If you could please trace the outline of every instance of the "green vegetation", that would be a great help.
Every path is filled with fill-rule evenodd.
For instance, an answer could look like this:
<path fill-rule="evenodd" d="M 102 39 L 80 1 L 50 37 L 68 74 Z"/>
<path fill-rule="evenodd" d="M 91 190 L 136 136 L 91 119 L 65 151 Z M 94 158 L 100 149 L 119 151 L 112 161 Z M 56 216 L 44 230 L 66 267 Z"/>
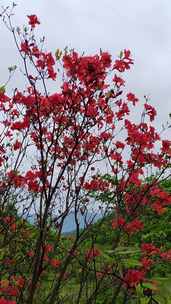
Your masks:
<path fill-rule="evenodd" d="M 125 296 L 121 290 L 117 280 L 115 281 L 111 275 L 105 276 L 105 272 L 112 272 L 117 268 L 122 272 L 129 267 L 135 267 L 139 266 L 139 259 L 140 255 L 139 244 L 143 242 L 152 242 L 157 246 L 164 246 L 165 251 L 171 248 L 171 207 L 168 207 L 168 211 L 160 216 L 149 210 L 148 214 L 141 216 L 145 225 L 143 232 L 139 232 L 130 238 L 126 235 L 120 239 L 116 249 L 115 244 L 118 237 L 115 229 L 111 229 L 111 225 L 113 217 L 112 212 L 99 220 L 88 229 L 87 234 L 81 241 L 76 251 L 73 255 L 73 261 L 68 267 L 63 281 L 61 287 L 61 303 L 77 303 L 77 298 L 80 291 L 81 295 L 81 304 L 87 303 L 84 298 L 90 299 L 90 303 L 95 303 L 100 304 L 107 303 L 112 304 L 112 298 L 115 298 L 118 292 L 117 303 L 134 303 L 145 304 L 149 303 L 148 290 L 152 291 L 157 304 L 171 303 L 171 263 L 166 265 L 164 262 L 159 263 L 155 263 L 149 275 L 148 281 L 141 286 L 139 284 L 136 291 L 132 297 L 131 301 L 123 302 Z M 28 267 L 25 265 L 23 270 L 22 263 L 22 253 L 24 257 L 32 246 L 34 248 L 34 242 L 37 237 L 37 232 L 36 227 L 23 220 L 19 219 L 17 225 L 23 227 L 20 231 L 20 237 L 16 232 L 16 237 L 10 241 L 10 234 L 7 235 L 9 239 L 5 239 L 9 245 L 5 248 L 8 252 L 19 253 L 19 257 L 21 264 L 21 271 L 22 275 L 27 276 L 30 274 L 29 263 L 31 257 L 28 257 Z M 74 232 L 62 236 L 57 248 L 55 247 L 56 237 L 56 233 L 50 230 L 48 243 L 54 247 L 56 258 L 60 260 L 64 260 L 73 243 L 76 236 Z M 49 291 L 56 275 L 56 270 L 50 265 L 48 260 L 51 256 L 50 251 L 47 255 L 47 262 L 44 269 L 48 271 L 42 273 L 41 280 L 40 289 L 38 289 L 35 303 L 40 304 L 42 300 Z M 87 259 L 87 250 L 92 247 L 97 249 L 100 253 L 93 259 Z M 95 288 L 97 283 L 96 276 L 101 277 L 100 286 L 100 292 L 96 298 L 96 302 L 92 301 Z M 170 182 L 166 182 L 162 184 L 167 191 L 171 191 Z M 3 259 L 4 254 L 4 247 L 0 252 L 0 259 Z M 11 216 L 16 212 L 10 208 Z M 7 279 L 5 274 L 1 280 Z M 146 289 L 146 294 L 143 293 Z"/>

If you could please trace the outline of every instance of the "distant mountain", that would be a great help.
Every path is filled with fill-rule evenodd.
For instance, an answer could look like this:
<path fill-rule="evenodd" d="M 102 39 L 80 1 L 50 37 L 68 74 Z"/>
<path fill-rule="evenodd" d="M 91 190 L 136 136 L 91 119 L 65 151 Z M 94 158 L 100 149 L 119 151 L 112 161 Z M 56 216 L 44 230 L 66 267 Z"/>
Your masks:
<path fill-rule="evenodd" d="M 75 222 L 74 213 L 70 213 L 66 218 L 64 222 L 63 229 L 63 233 L 66 233 L 71 232 L 76 230 L 76 226 Z M 80 224 L 80 228 L 84 228 L 85 222 L 84 218 L 80 213 L 79 220 Z M 89 222 L 92 217 L 93 219 L 93 214 L 88 212 L 87 217 L 89 220 Z M 100 217 L 100 214 L 97 214 L 93 221 L 93 223 L 97 221 Z"/>
<path fill-rule="evenodd" d="M 64 222 L 62 231 L 63 233 L 67 233 L 72 232 L 76 230 L 76 226 L 75 222 L 74 213 L 71 212 L 65 219 Z M 85 222 L 85 218 L 80 213 L 79 218 L 80 228 L 84 228 Z M 33 214 L 26 219 L 32 224 L 34 224 L 35 217 Z M 93 215 L 90 211 L 87 215 L 88 222 L 92 219 L 94 214 Z M 94 224 L 101 216 L 102 215 L 98 214 L 94 217 L 93 222 Z"/>

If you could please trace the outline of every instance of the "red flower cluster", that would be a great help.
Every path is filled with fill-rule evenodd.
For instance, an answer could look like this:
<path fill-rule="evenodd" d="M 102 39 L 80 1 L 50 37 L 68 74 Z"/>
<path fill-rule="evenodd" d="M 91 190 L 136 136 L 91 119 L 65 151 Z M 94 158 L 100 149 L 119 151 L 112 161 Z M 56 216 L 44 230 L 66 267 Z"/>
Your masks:
<path fill-rule="evenodd" d="M 112 220 L 112 227 L 113 229 L 120 228 L 124 227 L 126 222 L 124 218 L 122 217 L 118 217 L 118 219 L 116 220 Z"/>
<path fill-rule="evenodd" d="M 84 185 L 84 189 L 88 190 L 89 191 L 93 190 L 94 191 L 104 191 L 108 189 L 109 187 L 109 183 L 106 181 L 99 178 L 95 178 L 89 182 L 86 182 Z"/>
<path fill-rule="evenodd" d="M 157 214 L 161 215 L 167 211 L 166 207 L 170 205 L 171 203 L 171 198 L 170 194 L 163 190 L 159 187 L 152 187 L 150 194 L 152 198 L 153 203 L 152 203 L 151 207 Z"/>
<path fill-rule="evenodd" d="M 11 231 L 15 232 L 16 230 L 17 225 L 16 224 L 16 220 L 14 216 L 4 216 L 2 219 L 2 220 L 8 227 Z"/>
<path fill-rule="evenodd" d="M 85 256 L 86 260 L 89 262 L 95 258 L 101 255 L 101 254 L 100 250 L 94 247 L 95 248 L 92 248 L 86 251 Z"/>
<path fill-rule="evenodd" d="M 2 298 L 0 298 L 0 304 L 16 304 L 16 301 L 9 300 Z"/>
<path fill-rule="evenodd" d="M 124 229 L 128 234 L 132 234 L 138 232 L 144 228 L 144 224 L 139 219 L 135 219 L 125 225 Z"/>
<path fill-rule="evenodd" d="M 168 153 L 171 157 L 171 141 L 167 140 L 163 140 L 162 143 L 162 152 L 164 153 Z"/>
<path fill-rule="evenodd" d="M 130 56 L 131 56 L 131 52 L 128 50 L 124 50 L 123 54 L 122 55 L 120 60 L 116 60 L 114 64 L 113 69 L 118 70 L 120 72 L 124 72 L 126 70 L 130 69 L 130 65 L 134 64 L 133 63 L 133 61 Z"/>
<path fill-rule="evenodd" d="M 150 269 L 154 262 L 153 261 L 153 260 L 147 257 L 142 257 L 141 261 L 142 267 L 145 269 L 143 270 L 147 270 L 146 271 Z"/>
<path fill-rule="evenodd" d="M 133 269 L 129 269 L 126 273 L 123 279 L 124 279 L 125 283 L 126 283 L 128 288 L 135 287 L 143 281 L 145 276 L 145 272 L 142 270 Z"/>
<path fill-rule="evenodd" d="M 19 149 L 22 147 L 22 143 L 20 141 L 16 140 L 13 146 L 14 151 L 18 150 Z"/>
<path fill-rule="evenodd" d="M 60 260 L 53 258 L 51 260 L 50 258 L 50 263 L 52 267 L 57 268 L 60 266 L 61 262 Z"/>
<path fill-rule="evenodd" d="M 127 233 L 130 234 L 130 235 L 138 232 L 144 228 L 144 224 L 139 219 L 135 219 L 127 223 L 126 224 L 126 220 L 122 217 L 118 217 L 118 219 L 116 220 L 112 220 L 112 228 L 114 229 L 118 228 L 121 229 Z"/>
<path fill-rule="evenodd" d="M 150 243 L 143 243 L 141 246 L 142 253 L 145 255 L 150 256 L 156 255 L 160 254 L 160 249 L 156 247 L 156 246 Z"/>
<path fill-rule="evenodd" d="M 171 249 L 169 249 L 169 250 L 160 254 L 160 256 L 163 260 L 171 262 Z"/>
<path fill-rule="evenodd" d="M 19 289 L 18 287 L 9 285 L 10 286 L 4 287 L 0 287 L 0 292 L 1 292 L 6 295 L 16 297 L 19 295 Z"/>
<path fill-rule="evenodd" d="M 119 88 L 121 87 L 124 86 L 125 82 L 123 79 L 115 74 L 114 78 L 113 79 L 114 82 L 118 89 Z"/>
<path fill-rule="evenodd" d="M 151 122 L 152 121 L 153 121 L 157 113 L 155 109 L 155 108 L 150 105 L 146 103 L 145 102 L 144 107 L 146 111 L 146 113 L 149 117 Z"/>
<path fill-rule="evenodd" d="M 20 50 L 20 51 L 26 55 L 27 55 L 34 61 L 34 65 L 36 66 L 40 73 L 46 74 L 48 78 L 55 80 L 56 78 L 56 73 L 54 69 L 55 61 L 55 60 L 51 52 L 44 52 L 40 49 L 38 47 L 34 39 L 33 40 L 32 42 L 28 42 L 30 41 L 25 39 L 21 41 Z M 38 21 L 35 15 L 33 15 L 33 18 L 31 15 L 30 22 L 30 23 L 33 29 L 34 28 Z M 35 81 L 36 81 L 37 78 L 31 75 L 28 75 L 29 80 L 31 83 Z"/>
<path fill-rule="evenodd" d="M 112 60 L 111 59 L 111 55 L 106 52 L 101 52 L 100 57 L 99 55 L 93 56 L 88 56 L 80 57 L 74 50 L 70 55 L 66 54 L 63 58 L 63 63 L 65 69 L 66 69 L 68 77 L 74 77 L 78 78 L 80 82 L 81 82 L 87 86 L 89 86 L 92 88 L 105 89 L 104 82 L 106 75 L 106 70 L 111 67 Z"/>
<path fill-rule="evenodd" d="M 131 102 L 133 102 L 131 103 L 135 106 L 138 101 L 138 98 L 132 93 L 128 93 L 127 96 L 127 100 Z"/>

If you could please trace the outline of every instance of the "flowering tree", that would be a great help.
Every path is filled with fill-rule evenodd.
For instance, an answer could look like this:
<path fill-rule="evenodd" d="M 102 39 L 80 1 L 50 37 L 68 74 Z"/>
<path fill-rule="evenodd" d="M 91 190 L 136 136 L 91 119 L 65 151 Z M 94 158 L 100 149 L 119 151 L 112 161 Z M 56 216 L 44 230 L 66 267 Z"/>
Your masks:
<path fill-rule="evenodd" d="M 57 50 L 55 56 L 44 50 L 44 40 L 36 40 L 35 31 L 40 22 L 36 15 L 27 16 L 28 25 L 23 28 L 15 28 L 12 23 L 12 12 L 7 7 L 1 14 L 3 21 L 12 34 L 23 65 L 23 76 L 27 83 L 24 92 L 16 88 L 11 96 L 7 96 L 4 86 L 0 90 L 1 131 L 0 160 L 1 171 L 0 190 L 0 226 L 1 234 L 0 241 L 1 251 L 0 282 L 1 304 L 31 303 L 70 303 L 101 303 L 100 298 L 107 286 L 112 290 L 109 302 L 125 303 L 130 300 L 133 304 L 139 285 L 152 303 L 153 295 L 151 289 L 143 287 L 143 283 L 147 281 L 151 268 L 161 260 L 171 261 L 171 250 L 157 247 L 152 243 L 144 243 L 140 244 L 139 263 L 136 267 L 123 267 L 115 254 L 123 239 L 129 241 L 145 227 L 141 216 L 151 210 L 160 215 L 167 211 L 167 207 L 171 202 L 171 197 L 160 185 L 162 180 L 168 179 L 170 175 L 171 141 L 162 140 L 152 124 L 157 113 L 147 99 L 145 100 L 139 123 L 132 122 L 131 115 L 134 107 L 138 108 L 140 101 L 133 93 L 125 91 L 125 82 L 120 74 L 130 69 L 133 62 L 130 51 L 125 49 L 117 59 L 113 60 L 110 54 L 102 51 L 94 56 L 79 55 L 76 51 L 67 49 L 63 52 Z M 113 219 L 110 223 L 111 234 L 114 238 L 111 244 L 112 258 L 106 261 L 101 250 L 96 243 L 97 236 L 94 232 L 92 224 L 98 210 L 102 217 L 99 223 L 99 230 L 106 214 L 112 214 Z M 62 232 L 65 219 L 72 212 L 74 216 L 76 230 L 72 237 L 64 238 Z M 61 88 L 51 95 L 48 89 L 49 81 L 57 81 Z M 77 277 L 74 296 L 68 295 L 70 283 Z M 29 225 L 27 219 L 34 214 L 34 225 Z M 8 72 L 13 73 L 16 67 L 11 67 Z M 79 224 L 84 220 L 84 228 Z M 86 287 L 91 280 L 91 288 Z"/>

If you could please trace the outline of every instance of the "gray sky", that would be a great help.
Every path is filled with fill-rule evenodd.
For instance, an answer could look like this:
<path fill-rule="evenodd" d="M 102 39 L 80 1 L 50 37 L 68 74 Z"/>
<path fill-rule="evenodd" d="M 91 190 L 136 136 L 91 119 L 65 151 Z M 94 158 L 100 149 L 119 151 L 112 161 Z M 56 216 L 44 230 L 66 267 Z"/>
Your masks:
<path fill-rule="evenodd" d="M 171 0 L 145 0 L 141 1 L 133 0 L 123 0 L 121 1 L 109 0 L 31 0 L 17 0 L 18 6 L 16 9 L 15 24 L 20 25 L 25 22 L 25 16 L 31 14 L 37 14 L 41 22 L 40 32 L 46 36 L 46 44 L 48 49 L 54 52 L 58 48 L 62 49 L 66 46 L 72 47 L 81 52 L 84 51 L 89 54 L 93 54 L 100 49 L 107 50 L 113 55 L 117 55 L 124 48 L 129 49 L 132 51 L 135 62 L 134 68 L 127 74 L 127 85 L 128 89 L 136 93 L 141 98 L 145 95 L 151 95 L 151 102 L 157 109 L 159 114 L 157 124 L 164 122 L 168 119 L 168 113 L 171 112 Z M 0 62 L 1 70 L 0 81 L 2 85 L 5 81 L 7 76 L 7 67 L 14 64 L 18 64 L 16 51 L 10 35 L 1 23 L 0 34 L 1 39 L 0 48 Z M 16 78 L 14 87 L 20 87 L 20 79 Z M 10 3 L 8 0 L 0 0 L 0 4 L 6 5 Z"/>

